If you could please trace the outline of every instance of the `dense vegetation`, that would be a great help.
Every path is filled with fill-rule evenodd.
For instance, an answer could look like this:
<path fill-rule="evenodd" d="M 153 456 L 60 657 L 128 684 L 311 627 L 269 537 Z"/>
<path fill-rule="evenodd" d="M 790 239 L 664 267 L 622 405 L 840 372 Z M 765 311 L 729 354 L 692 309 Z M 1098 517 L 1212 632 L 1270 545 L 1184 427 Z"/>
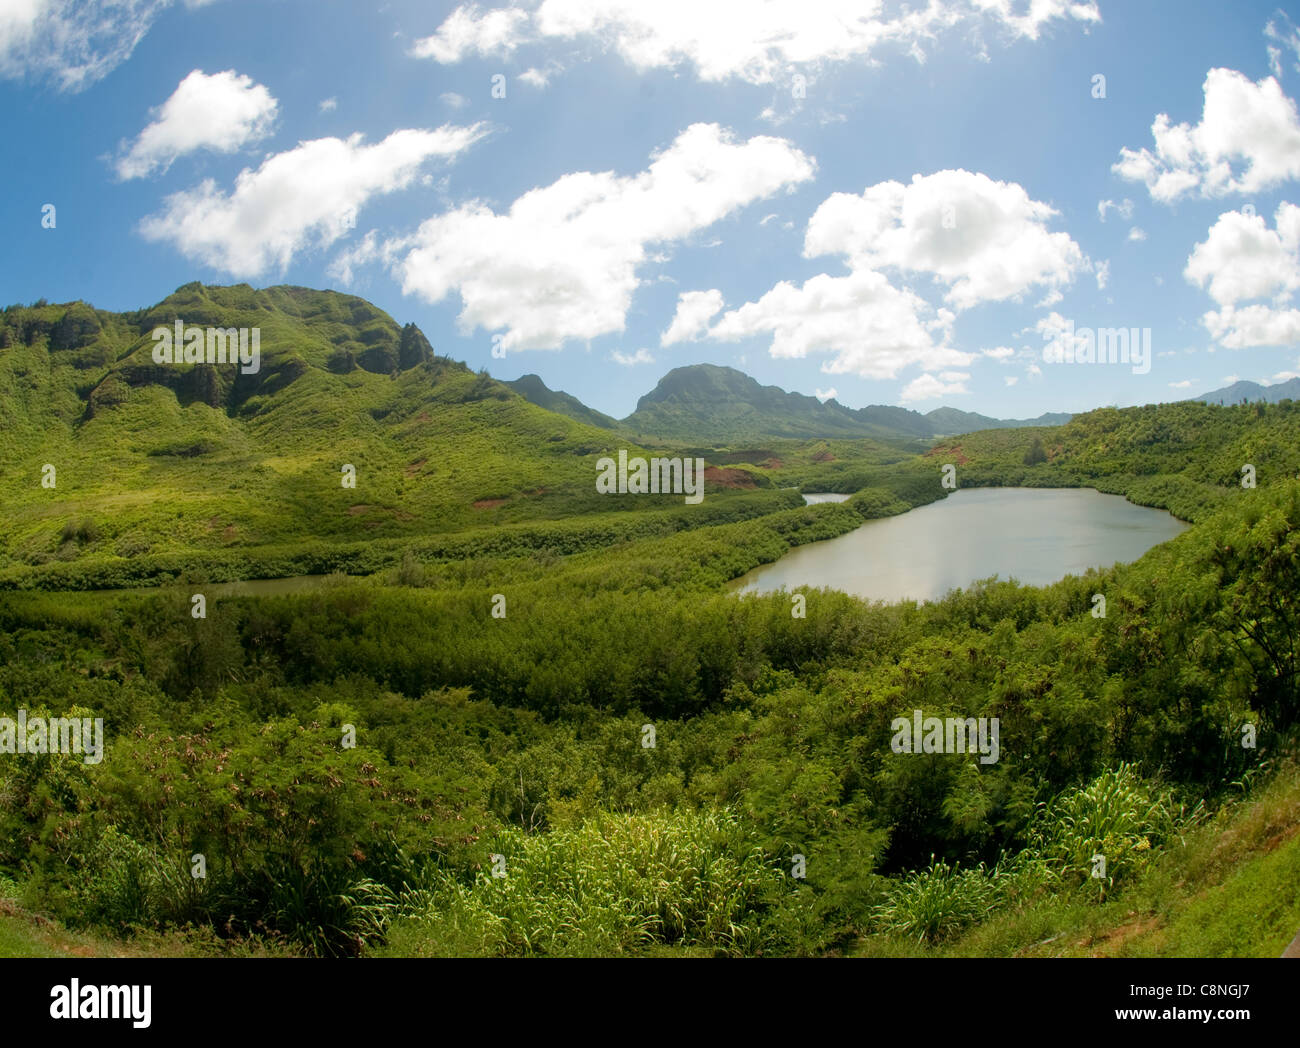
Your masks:
<path fill-rule="evenodd" d="M 5 313 L 5 513 L 0 601 L 0 714 L 104 717 L 106 759 L 34 754 L 0 759 L 0 874 L 29 908 L 122 935 L 177 927 L 209 939 L 320 954 L 628 954 L 668 950 L 758 954 L 1002 949 L 991 927 L 1031 928 L 1045 906 L 1099 908 L 1156 882 L 1162 861 L 1232 812 L 1231 800 L 1279 762 L 1300 726 L 1295 619 L 1300 580 L 1300 417 L 1289 403 L 1231 408 L 1194 404 L 1092 412 L 1059 427 L 973 433 L 917 456 L 870 441 L 783 441 L 712 451 L 726 474 L 701 506 L 590 497 L 595 431 L 539 408 L 448 361 L 400 359 L 415 337 L 377 319 L 375 345 L 392 347 L 395 370 L 335 372 L 314 362 L 355 340 L 277 343 L 307 367 L 287 386 L 212 405 L 151 381 L 88 416 L 72 372 L 91 390 L 128 370 L 144 320 L 89 313 L 79 337 L 38 308 Z M 725 583 L 791 548 L 944 496 L 942 465 L 956 465 L 958 484 L 1091 485 L 1171 510 L 1196 526 L 1136 562 L 1035 589 L 993 579 L 929 604 L 868 604 L 830 590 L 734 598 Z M 890 722 L 919 708 L 928 715 L 1000 719 L 1001 760 L 985 765 L 966 754 L 895 754 Z M 339 452 L 319 437 L 326 424 L 344 427 L 395 511 L 366 533 L 313 471 Z M 294 302 L 307 340 L 324 304 L 295 289 L 225 289 L 279 324 Z M 261 598 L 213 588 L 224 579 L 304 571 L 331 573 L 309 591 Z M 217 506 L 260 514 L 227 541 L 190 527 Z M 58 447 L 82 479 L 42 494 L 39 463 Z M 148 455 L 194 426 L 211 435 L 212 453 Z M 471 504 L 492 492 L 526 506 L 485 527 Z M 328 417 L 330 397 L 386 407 L 383 417 Z M 805 507 L 792 488 L 854 492 L 848 503 Z M 445 487 L 405 472 L 417 454 L 438 462 Z M 452 467 L 466 447 L 483 460 L 488 478 Z M 142 419 L 159 428 L 126 447 L 111 444 Z M 553 502 L 518 497 L 535 486 L 558 492 Z M 181 289 L 195 310 L 214 290 Z M 81 358 L 83 338 L 113 351 Z M 151 589 L 88 591 L 165 580 Z"/>

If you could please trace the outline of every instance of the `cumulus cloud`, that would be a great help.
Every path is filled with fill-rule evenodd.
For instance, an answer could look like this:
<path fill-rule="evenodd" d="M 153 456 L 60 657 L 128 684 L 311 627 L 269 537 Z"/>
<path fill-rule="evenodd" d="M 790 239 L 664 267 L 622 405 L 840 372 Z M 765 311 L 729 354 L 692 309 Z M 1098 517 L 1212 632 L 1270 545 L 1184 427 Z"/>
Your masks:
<path fill-rule="evenodd" d="M 415 57 L 428 58 L 443 64 L 457 62 L 470 55 L 499 55 L 508 56 L 523 39 L 530 16 L 528 12 L 515 8 L 484 11 L 475 3 L 456 8 L 434 34 L 416 41 L 411 52 Z"/>
<path fill-rule="evenodd" d="M 1187 280 L 1208 292 L 1221 309 L 1206 313 L 1202 320 L 1210 334 L 1228 349 L 1268 345 L 1288 345 L 1300 340 L 1300 312 L 1288 304 L 1300 285 L 1300 208 L 1284 201 L 1275 212 L 1275 228 L 1270 230 L 1262 217 L 1252 212 L 1232 211 L 1221 214 L 1203 242 L 1195 245 L 1183 273 Z M 1267 303 L 1242 304 L 1257 299 L 1270 299 Z"/>
<path fill-rule="evenodd" d="M 1132 227 L 1126 239 L 1130 242 L 1140 242 L 1147 240 L 1147 235 L 1145 231 L 1139 227 Z"/>
<path fill-rule="evenodd" d="M 833 359 L 822 366 L 824 373 L 853 374 L 876 379 L 894 378 L 901 369 L 917 364 L 929 369 L 966 366 L 974 356 L 935 342 L 933 332 L 948 333 L 953 317 L 945 309 L 936 313 L 915 293 L 894 287 L 882 273 L 866 270 L 839 277 L 818 274 L 799 287 L 782 281 L 756 301 L 724 314 L 709 332 L 711 338 L 728 341 L 761 335 L 771 335 L 770 354 L 775 357 L 802 358 L 814 353 L 830 353 Z"/>
<path fill-rule="evenodd" d="M 740 143 L 716 124 L 695 124 L 685 130 L 639 174 L 575 172 L 521 195 L 503 214 L 476 200 L 425 221 L 413 235 L 391 244 L 403 290 L 435 304 L 454 291 L 463 302 L 458 321 L 463 331 L 507 329 L 501 343 L 505 349 L 556 349 L 569 339 L 588 339 L 623 330 L 632 296 L 641 283 L 639 271 L 651 258 L 648 248 L 663 249 L 753 203 L 812 178 L 816 163 L 785 140 L 761 135 Z"/>
<path fill-rule="evenodd" d="M 631 366 L 654 363 L 654 359 L 647 349 L 641 348 L 630 354 L 626 354 L 619 351 L 612 351 L 611 356 L 614 361 L 623 366 Z"/>
<path fill-rule="evenodd" d="M 1173 124 L 1167 114 L 1159 113 L 1152 126 L 1155 150 L 1123 148 L 1112 170 L 1125 179 L 1144 183 L 1153 199 L 1169 204 L 1191 193 L 1206 198 L 1267 190 L 1300 175 L 1300 125 L 1295 102 L 1286 96 L 1275 78 L 1267 77 L 1255 83 L 1243 74 L 1227 68 L 1210 69 L 1204 83 L 1204 106 L 1199 124 Z"/>
<path fill-rule="evenodd" d="M 981 350 L 981 355 L 994 359 L 1001 363 L 1009 362 L 1015 355 L 1015 350 L 1009 347 L 1001 346 L 990 349 Z"/>
<path fill-rule="evenodd" d="M 891 268 L 931 275 L 948 285 L 947 302 L 959 309 L 1018 297 L 1035 285 L 1051 289 L 1069 283 L 1088 264 L 1079 246 L 1065 233 L 1047 231 L 1047 222 L 1059 213 L 1048 205 L 1031 199 L 1020 184 L 995 181 L 984 174 L 949 169 L 928 176 L 914 175 L 909 186 L 892 180 L 869 187 L 860 195 L 834 193 L 815 212 L 807 228 L 804 254 L 810 257 L 826 254 L 843 255 L 852 269 Z"/>
<path fill-rule="evenodd" d="M 948 396 L 970 394 L 965 384 L 970 378 L 970 374 L 948 371 L 944 371 L 937 377 L 928 373 L 920 375 L 906 385 L 900 395 L 900 400 L 905 403 L 939 398 Z"/>
<path fill-rule="evenodd" d="M 123 143 L 123 154 L 116 163 L 117 175 L 124 180 L 143 177 L 157 170 L 165 171 L 177 157 L 200 150 L 232 153 L 269 135 L 277 112 L 277 102 L 266 87 L 232 70 L 208 75 L 197 69 L 187 75 L 163 104 L 151 111 L 154 118 L 129 146 Z"/>
<path fill-rule="evenodd" d="M 815 395 L 820 401 L 825 402 L 836 397 L 839 393 L 834 386 L 827 390 L 815 389 Z"/>
<path fill-rule="evenodd" d="M 1110 268 L 1108 259 L 1097 263 L 1095 270 L 1095 275 L 1098 289 L 1103 291 L 1106 287 L 1109 279 Z"/>
<path fill-rule="evenodd" d="M 1024 13 L 1017 13 L 1018 0 L 931 0 L 921 9 L 886 17 L 879 3 L 865 4 L 858 0 L 710 0 L 706 5 L 692 0 L 545 0 L 531 12 L 515 8 L 485 10 L 476 3 L 458 6 L 433 35 L 418 41 L 413 54 L 449 64 L 471 55 L 509 55 L 522 44 L 544 42 L 585 42 L 614 52 L 637 71 L 692 65 L 699 80 L 717 82 L 736 78 L 754 84 L 771 84 L 785 77 L 791 64 L 809 67 L 824 63 L 867 59 L 888 44 L 923 60 L 922 43 L 955 26 L 977 29 L 988 23 L 1015 36 L 1037 39 L 1045 26 L 1056 21 L 1097 22 L 1101 18 L 1094 0 L 1035 0 Z"/>
<path fill-rule="evenodd" d="M 270 157 L 257 170 L 245 169 L 236 179 L 234 191 L 226 195 L 210 178 L 194 189 L 167 197 L 163 211 L 143 220 L 139 229 L 146 239 L 171 242 L 184 256 L 240 277 L 255 277 L 272 267 L 285 268 L 295 254 L 313 242 L 327 248 L 355 225 L 356 215 L 372 196 L 393 192 L 409 186 L 424 162 L 433 157 L 453 158 L 488 133 L 482 124 L 469 127 L 445 126 L 436 130 L 399 130 L 374 145 L 363 145 L 360 133 L 346 139 L 326 138 L 300 143 L 296 148 Z"/>
<path fill-rule="evenodd" d="M 322 100 L 319 104 L 319 111 L 322 113 L 330 112 L 336 110 L 338 105 L 337 98 L 331 97 Z"/>
<path fill-rule="evenodd" d="M 712 289 L 705 291 L 693 291 L 680 294 L 675 314 L 669 327 L 661 337 L 661 347 L 685 341 L 694 341 L 706 332 L 710 320 L 723 308 L 724 300 L 721 291 Z"/>

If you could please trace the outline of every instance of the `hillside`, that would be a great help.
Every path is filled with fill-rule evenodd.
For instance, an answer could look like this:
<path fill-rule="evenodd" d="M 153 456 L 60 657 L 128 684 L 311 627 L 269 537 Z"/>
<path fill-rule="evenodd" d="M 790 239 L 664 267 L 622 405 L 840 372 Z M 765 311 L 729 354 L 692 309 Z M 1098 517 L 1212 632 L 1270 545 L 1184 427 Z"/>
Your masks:
<path fill-rule="evenodd" d="M 619 446 L 608 431 L 536 406 L 499 381 L 435 354 L 422 334 L 357 297 L 296 287 L 205 287 L 194 282 L 151 308 L 116 315 L 80 303 L 11 307 L 0 313 L 0 474 L 7 509 L 0 527 L 0 578 L 40 569 L 138 564 L 143 558 L 310 548 L 312 544 L 374 543 L 600 512 L 681 510 L 680 501 L 599 495 L 594 489 L 595 459 Z M 178 322 L 191 326 L 260 330 L 260 367 L 247 373 L 239 363 L 156 363 L 151 332 Z"/>
<path fill-rule="evenodd" d="M 575 397 L 562 391 L 552 391 L 537 374 L 526 374 L 517 379 L 504 381 L 504 385 L 509 387 L 533 404 L 548 410 L 600 428 L 615 429 L 619 426 L 618 420 L 588 407 Z"/>

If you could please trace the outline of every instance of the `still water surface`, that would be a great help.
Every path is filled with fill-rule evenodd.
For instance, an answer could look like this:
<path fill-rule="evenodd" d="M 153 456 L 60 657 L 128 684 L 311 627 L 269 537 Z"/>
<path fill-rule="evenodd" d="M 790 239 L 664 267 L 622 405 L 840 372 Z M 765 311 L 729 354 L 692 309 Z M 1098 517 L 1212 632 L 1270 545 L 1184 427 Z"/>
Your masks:
<path fill-rule="evenodd" d="M 1120 496 L 1084 489 L 993 488 L 958 490 L 942 500 L 895 517 L 865 522 L 859 529 L 836 538 L 796 548 L 776 562 L 758 568 L 730 584 L 735 592 L 766 592 L 803 586 L 834 588 L 868 600 L 934 600 L 953 589 L 993 575 L 1039 586 L 1091 568 L 1135 561 L 1150 548 L 1181 533 L 1188 526 L 1166 512 L 1133 505 Z M 825 497 L 805 496 L 810 501 L 830 501 Z"/>

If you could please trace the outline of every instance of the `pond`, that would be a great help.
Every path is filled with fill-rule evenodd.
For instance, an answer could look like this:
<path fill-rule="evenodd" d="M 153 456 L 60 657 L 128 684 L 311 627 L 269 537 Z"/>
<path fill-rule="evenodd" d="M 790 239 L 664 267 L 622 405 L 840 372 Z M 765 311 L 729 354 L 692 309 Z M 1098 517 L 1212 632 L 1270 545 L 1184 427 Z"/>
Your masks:
<path fill-rule="evenodd" d="M 1188 526 L 1165 511 L 1136 506 L 1122 497 L 1085 489 L 991 488 L 958 490 L 942 500 L 895 517 L 869 521 L 849 534 L 796 548 L 775 562 L 756 569 L 729 584 L 732 591 L 764 593 L 803 586 L 834 588 L 867 600 L 934 600 L 959 587 L 992 575 L 1040 586 L 1086 570 L 1135 561 L 1150 548 L 1180 534 Z"/>

